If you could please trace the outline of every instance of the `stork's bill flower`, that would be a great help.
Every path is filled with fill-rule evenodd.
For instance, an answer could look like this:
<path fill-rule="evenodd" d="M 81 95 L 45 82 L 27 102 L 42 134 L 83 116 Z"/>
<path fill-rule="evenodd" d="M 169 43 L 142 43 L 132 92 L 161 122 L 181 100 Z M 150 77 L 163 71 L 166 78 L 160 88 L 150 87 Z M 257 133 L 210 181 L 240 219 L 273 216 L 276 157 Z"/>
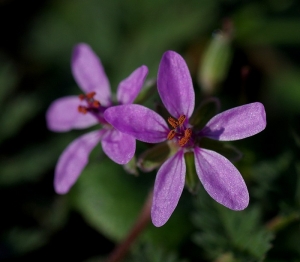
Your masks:
<path fill-rule="evenodd" d="M 167 121 L 155 112 L 141 105 L 122 105 L 109 108 L 104 113 L 104 119 L 121 132 L 130 135 L 139 140 L 150 143 L 158 143 L 168 140 L 174 142 L 177 146 L 176 152 L 164 162 L 158 171 L 155 182 L 152 208 L 151 213 L 153 225 L 160 227 L 167 222 L 177 205 L 185 184 L 186 166 L 184 156 L 185 152 L 193 152 L 197 174 L 204 188 L 212 198 L 221 204 L 233 210 L 242 210 L 248 206 L 249 200 L 249 194 L 244 180 L 239 172 L 233 164 L 223 156 L 213 151 L 201 147 L 201 138 L 206 137 L 216 140 L 225 141 L 239 140 L 257 134 L 266 127 L 266 116 L 264 106 L 258 102 L 248 104 L 230 109 L 215 116 L 200 130 L 196 130 L 189 122 L 195 108 L 195 95 L 189 70 L 183 58 L 175 52 L 167 51 L 163 56 L 159 68 L 157 82 L 158 91 L 162 101 L 170 116 Z"/>
<path fill-rule="evenodd" d="M 110 85 L 100 60 L 90 47 L 89 45 L 82 43 L 75 46 L 72 57 L 71 66 L 73 75 L 78 85 L 84 93 L 77 96 L 68 96 L 55 100 L 50 106 L 47 112 L 46 117 L 48 128 L 53 131 L 60 132 L 65 132 L 74 129 L 83 129 L 98 124 L 102 125 L 100 129 L 83 135 L 72 142 L 63 152 L 59 159 L 55 170 L 54 187 L 57 193 L 63 194 L 68 192 L 77 179 L 88 162 L 89 155 L 93 148 L 101 141 L 103 150 L 110 159 L 119 164 L 125 164 L 129 162 L 134 155 L 136 145 L 135 138 L 130 135 L 121 132 L 112 127 L 104 118 L 103 114 L 106 109 L 114 106 L 111 93 Z M 143 65 L 132 72 L 130 76 L 120 82 L 117 91 L 117 104 L 131 104 L 137 96 L 141 88 L 148 73 L 147 67 Z"/>

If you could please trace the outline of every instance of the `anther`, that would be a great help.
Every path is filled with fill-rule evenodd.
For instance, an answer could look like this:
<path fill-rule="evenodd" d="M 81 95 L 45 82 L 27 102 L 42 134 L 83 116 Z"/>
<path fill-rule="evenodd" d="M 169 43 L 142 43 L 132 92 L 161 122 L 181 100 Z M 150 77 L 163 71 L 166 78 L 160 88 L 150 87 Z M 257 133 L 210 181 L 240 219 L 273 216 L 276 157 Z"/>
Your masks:
<path fill-rule="evenodd" d="M 87 94 L 86 93 L 86 98 L 89 99 L 91 99 L 95 96 L 96 92 L 91 92 Z"/>
<path fill-rule="evenodd" d="M 178 125 L 178 121 L 175 119 L 171 117 L 169 117 L 168 120 L 169 124 L 174 128 L 176 128 Z"/>
<path fill-rule="evenodd" d="M 168 140 L 172 140 L 175 136 L 176 134 L 175 130 L 172 130 L 168 133 L 167 138 Z"/>
<path fill-rule="evenodd" d="M 178 119 L 179 120 L 173 119 L 175 118 L 169 117 L 168 120 L 169 124 L 175 129 L 176 128 L 179 126 L 183 126 L 182 125 L 186 119 L 186 116 L 185 115 L 181 115 Z"/>
<path fill-rule="evenodd" d="M 93 105 L 94 108 L 96 108 L 100 107 L 100 102 L 98 100 L 94 100 L 92 105 Z"/>
<path fill-rule="evenodd" d="M 82 102 L 84 99 L 87 103 L 88 105 L 84 110 L 82 106 L 79 110 L 79 111 L 83 113 L 85 113 L 90 109 L 92 108 L 97 109 L 101 106 L 100 102 L 98 100 L 94 99 L 96 92 L 92 92 L 85 94 L 81 94 L 80 93 L 79 98 Z"/>
<path fill-rule="evenodd" d="M 180 139 L 178 143 L 181 147 L 185 145 L 186 143 L 187 145 L 187 143 L 191 137 L 192 133 L 192 129 L 190 128 L 186 129 L 184 132 L 184 136 Z"/>
<path fill-rule="evenodd" d="M 85 95 L 84 94 L 80 94 L 79 97 L 79 98 L 82 102 L 85 98 Z"/>
<path fill-rule="evenodd" d="M 183 126 L 182 125 L 186 119 L 186 116 L 185 115 L 182 115 L 178 118 L 178 122 L 179 126 Z"/>
<path fill-rule="evenodd" d="M 78 106 L 78 111 L 81 113 L 85 114 L 89 111 L 88 110 L 86 107 L 82 106 Z"/>

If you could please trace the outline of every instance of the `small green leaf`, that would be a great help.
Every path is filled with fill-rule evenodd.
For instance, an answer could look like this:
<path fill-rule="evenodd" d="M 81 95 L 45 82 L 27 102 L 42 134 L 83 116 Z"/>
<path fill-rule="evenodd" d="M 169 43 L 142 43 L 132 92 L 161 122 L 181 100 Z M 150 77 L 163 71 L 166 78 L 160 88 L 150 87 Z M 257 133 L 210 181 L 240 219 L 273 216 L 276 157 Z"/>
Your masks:
<path fill-rule="evenodd" d="M 273 234 L 262 226 L 259 209 L 254 207 L 237 212 L 229 209 L 215 202 L 205 191 L 202 187 L 201 187 L 199 196 L 195 205 L 197 209 L 197 213 L 194 214 L 193 219 L 194 224 L 199 230 L 194 236 L 195 243 L 204 248 L 207 256 L 213 259 L 215 259 L 229 251 L 237 261 L 262 261 L 266 253 L 271 247 L 270 243 L 273 238 Z"/>

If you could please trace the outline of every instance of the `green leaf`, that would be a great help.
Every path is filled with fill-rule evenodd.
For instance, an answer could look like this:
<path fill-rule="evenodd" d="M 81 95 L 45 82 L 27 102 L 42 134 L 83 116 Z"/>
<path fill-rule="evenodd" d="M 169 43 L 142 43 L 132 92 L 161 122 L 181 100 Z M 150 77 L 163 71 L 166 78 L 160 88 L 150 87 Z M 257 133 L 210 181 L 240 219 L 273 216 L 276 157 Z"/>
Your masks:
<path fill-rule="evenodd" d="M 125 173 L 122 167 L 114 163 L 108 159 L 103 159 L 99 162 L 91 161 L 85 169 L 70 193 L 71 200 L 75 208 L 79 211 L 89 224 L 108 237 L 116 241 L 120 241 L 126 236 L 133 226 L 143 206 L 154 179 L 149 183 L 149 176 L 130 176 Z M 186 221 L 186 210 L 178 209 L 174 213 L 166 225 L 160 228 L 153 226 L 151 222 L 142 234 L 139 240 L 153 243 L 158 243 L 164 246 L 177 246 L 190 231 L 190 226 Z"/>
<path fill-rule="evenodd" d="M 202 187 L 201 193 L 196 202 L 197 213 L 194 214 L 193 219 L 195 226 L 200 230 L 194 234 L 194 242 L 202 247 L 205 251 L 208 257 L 215 259 L 223 254 L 230 252 L 239 261 L 261 261 L 271 246 L 270 242 L 273 237 L 271 232 L 270 232 L 262 226 L 260 218 L 260 212 L 258 208 L 252 207 L 239 212 L 228 209 L 212 200 Z"/>
<path fill-rule="evenodd" d="M 270 192 L 278 191 L 282 191 L 281 186 L 278 188 L 279 185 L 275 181 L 282 175 L 286 175 L 288 169 L 291 165 L 293 157 L 290 151 L 284 152 L 275 159 L 268 160 L 264 160 L 257 163 L 252 166 L 250 171 L 252 175 L 253 179 L 257 184 L 257 186 L 253 188 L 252 192 L 254 197 L 258 199 L 262 202 L 267 201 L 266 206 L 271 206 L 274 199 L 269 196 Z"/>
<path fill-rule="evenodd" d="M 116 240 L 120 240 L 125 236 L 132 226 L 139 213 L 139 210 L 143 207 L 143 202 L 146 197 L 148 190 L 144 185 L 140 185 L 138 180 L 135 177 L 126 175 L 122 167 L 107 159 L 103 159 L 98 162 L 93 161 L 85 168 L 72 191 L 71 194 L 74 205 L 82 214 L 90 224 L 110 238 Z"/>

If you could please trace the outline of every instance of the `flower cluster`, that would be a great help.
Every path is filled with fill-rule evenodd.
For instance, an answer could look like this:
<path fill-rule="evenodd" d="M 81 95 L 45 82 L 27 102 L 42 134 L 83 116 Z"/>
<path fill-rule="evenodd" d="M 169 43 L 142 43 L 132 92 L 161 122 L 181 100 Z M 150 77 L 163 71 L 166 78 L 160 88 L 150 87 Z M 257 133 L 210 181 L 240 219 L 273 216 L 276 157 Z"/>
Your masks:
<path fill-rule="evenodd" d="M 165 52 L 160 63 L 157 80 L 158 92 L 165 107 L 171 116 L 166 120 L 154 111 L 143 106 L 132 103 L 143 83 L 147 70 L 144 66 L 139 68 L 127 79 L 120 83 L 118 94 L 120 105 L 112 105 L 110 98 L 108 83 L 100 63 L 86 45 L 80 45 L 74 50 L 75 56 L 72 62 L 73 73 L 76 80 L 83 90 L 89 93 L 80 97 L 86 104 L 78 108 L 81 113 L 90 113 L 90 118 L 83 122 L 82 115 L 77 112 L 76 121 L 68 118 L 69 122 L 65 123 L 68 113 L 64 115 L 61 111 L 73 109 L 75 103 L 72 98 L 69 103 L 66 97 L 52 104 L 48 112 L 48 122 L 50 129 L 58 131 L 66 131 L 72 128 L 83 128 L 95 123 L 95 119 L 104 126 L 102 130 L 93 132 L 83 136 L 73 142 L 60 157 L 55 176 L 55 184 L 57 192 L 65 193 L 75 181 L 86 163 L 88 154 L 95 144 L 101 140 L 104 152 L 114 161 L 120 164 L 128 162 L 134 154 L 135 148 L 135 139 L 149 143 L 158 143 L 169 140 L 177 150 L 162 164 L 157 173 L 154 187 L 153 202 L 151 211 L 152 221 L 155 226 L 162 226 L 167 222 L 177 205 L 185 184 L 186 166 L 184 154 L 191 151 L 194 155 L 196 172 L 203 186 L 210 196 L 221 204 L 233 210 L 241 210 L 247 207 L 249 200 L 249 194 L 245 183 L 240 173 L 230 161 L 223 156 L 213 151 L 201 147 L 201 140 L 204 136 L 215 140 L 226 141 L 239 140 L 256 134 L 264 129 L 266 125 L 266 117 L 264 106 L 258 102 L 244 105 L 223 112 L 213 117 L 203 128 L 199 130 L 191 125 L 190 121 L 195 105 L 195 95 L 191 78 L 188 68 L 183 58 L 175 52 L 171 51 Z M 104 91 L 98 98 L 97 93 L 102 87 Z M 61 127 L 58 130 L 52 127 Z M 95 76 L 97 71 L 99 76 Z"/>

